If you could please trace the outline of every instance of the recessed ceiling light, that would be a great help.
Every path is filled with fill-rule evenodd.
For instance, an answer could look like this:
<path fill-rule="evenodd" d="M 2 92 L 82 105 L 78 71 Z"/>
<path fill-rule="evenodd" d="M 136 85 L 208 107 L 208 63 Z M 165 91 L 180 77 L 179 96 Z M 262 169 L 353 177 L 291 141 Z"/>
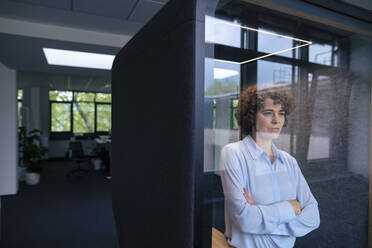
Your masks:
<path fill-rule="evenodd" d="M 74 67 L 89 68 L 100 69 L 111 70 L 112 64 L 115 57 L 114 55 L 102 54 L 85 52 L 68 50 L 57 49 L 49 48 L 43 48 L 43 51 L 47 60 L 48 64 L 53 65 L 67 66 Z"/>
<path fill-rule="evenodd" d="M 214 79 L 224 79 L 228 77 L 235 76 L 239 74 L 238 71 L 234 70 L 219 68 L 214 68 Z"/>

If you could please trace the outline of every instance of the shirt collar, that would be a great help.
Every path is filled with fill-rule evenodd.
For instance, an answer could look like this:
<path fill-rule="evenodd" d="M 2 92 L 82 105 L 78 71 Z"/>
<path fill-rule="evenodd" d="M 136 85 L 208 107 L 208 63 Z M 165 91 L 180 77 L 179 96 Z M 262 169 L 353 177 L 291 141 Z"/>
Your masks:
<path fill-rule="evenodd" d="M 243 139 L 243 141 L 246 145 L 250 154 L 254 160 L 255 160 L 261 156 L 263 152 L 263 151 L 256 143 L 253 138 L 249 135 Z"/>
<path fill-rule="evenodd" d="M 274 143 L 272 143 L 272 149 L 275 157 L 277 158 L 283 163 L 284 161 L 282 156 L 283 156 L 281 151 L 278 149 Z"/>
<path fill-rule="evenodd" d="M 248 136 L 243 139 L 243 141 L 246 145 L 250 154 L 254 160 L 255 160 L 261 156 L 264 152 L 257 144 L 254 140 L 249 134 Z M 275 157 L 278 158 L 283 162 L 282 154 L 278 148 L 276 147 L 274 143 L 272 143 L 272 149 Z"/>

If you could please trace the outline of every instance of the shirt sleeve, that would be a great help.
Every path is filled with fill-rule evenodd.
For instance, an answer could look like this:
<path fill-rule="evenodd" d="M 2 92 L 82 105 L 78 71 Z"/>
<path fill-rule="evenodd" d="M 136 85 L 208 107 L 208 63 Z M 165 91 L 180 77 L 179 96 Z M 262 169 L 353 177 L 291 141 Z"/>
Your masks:
<path fill-rule="evenodd" d="M 318 204 L 311 191 L 298 165 L 296 160 L 293 158 L 292 162 L 294 167 L 297 187 L 297 199 L 301 206 L 302 211 L 300 215 L 296 216 L 292 221 L 279 225 L 278 227 L 272 234 L 292 236 L 296 237 L 300 237 L 305 235 L 315 229 L 319 227 L 320 223 L 320 217 L 318 208 Z"/>
<path fill-rule="evenodd" d="M 277 229 L 278 229 L 279 225 L 287 223 L 295 218 L 294 210 L 288 201 L 284 201 L 269 205 L 251 205 L 247 203 L 243 195 L 243 187 L 245 187 L 243 172 L 241 164 L 235 149 L 226 146 L 222 149 L 220 162 L 221 168 L 221 178 L 227 211 L 232 221 L 238 228 L 242 232 L 258 234 L 267 234 L 272 232 Z"/>

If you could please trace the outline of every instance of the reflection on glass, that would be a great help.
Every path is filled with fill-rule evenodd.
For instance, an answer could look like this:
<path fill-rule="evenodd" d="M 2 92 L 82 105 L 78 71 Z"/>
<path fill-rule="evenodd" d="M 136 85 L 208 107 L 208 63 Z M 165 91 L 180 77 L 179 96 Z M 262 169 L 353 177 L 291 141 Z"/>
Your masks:
<path fill-rule="evenodd" d="M 292 90 L 292 79 L 296 79 L 292 77 L 292 65 L 285 64 L 272 62 L 261 60 L 259 60 L 257 64 L 257 86 L 259 90 L 267 89 L 275 87 L 291 92 Z M 289 152 L 294 151 L 293 139 L 291 139 L 291 134 L 287 128 L 284 128 L 281 135 L 278 138 L 276 142 L 284 151 Z M 297 75 L 295 69 L 295 75 Z"/>
<path fill-rule="evenodd" d="M 241 47 L 240 43 L 241 41 L 241 28 L 238 26 L 231 26 L 220 24 L 223 21 L 223 22 L 227 22 L 212 16 L 206 16 L 205 19 L 205 38 L 206 42 L 225 45 L 235 47 Z M 236 22 L 229 22 L 235 24 L 239 24 Z"/>
<path fill-rule="evenodd" d="M 258 32 L 258 51 L 269 53 L 273 53 L 290 48 L 294 47 L 292 39 L 287 38 L 274 35 L 263 32 Z M 277 55 L 288 57 L 292 57 L 293 55 L 293 50 L 288 50 L 290 51 L 286 51 L 279 54 Z M 266 31 L 272 33 L 272 31 L 264 30 L 265 29 L 260 29 L 258 30 Z"/>
<path fill-rule="evenodd" d="M 259 13 L 258 19 L 251 9 L 239 5 L 248 16 L 235 15 L 242 12 L 235 4 L 227 4 L 216 12 L 220 19 L 234 20 L 247 26 L 270 27 L 274 33 L 280 34 L 281 30 L 286 30 L 287 35 L 293 37 L 308 37 L 315 42 L 296 49 L 292 48 L 300 43 L 296 40 L 292 41 L 283 37 L 250 31 L 254 35 L 245 37 L 243 27 L 236 41 L 241 40 L 241 49 L 219 49 L 216 58 L 209 49 L 205 60 L 205 144 L 204 158 L 205 180 L 211 180 L 208 198 L 210 212 L 206 219 L 212 219 L 205 226 L 213 226 L 213 235 L 219 235 L 225 242 L 225 236 L 230 238 L 229 242 L 237 247 L 252 247 L 250 245 L 235 243 L 234 235 L 246 234 L 253 236 L 259 233 L 270 236 L 270 243 L 263 240 L 260 247 L 274 247 L 286 238 L 291 242 L 296 238 L 295 247 L 365 247 L 368 240 L 367 232 L 368 220 L 370 144 L 369 131 L 370 133 L 370 90 L 372 61 L 369 55 L 372 49 L 370 39 L 359 35 L 348 36 L 343 32 L 334 33 L 330 30 L 299 21 L 283 16 L 279 17 L 266 12 Z M 296 107 L 290 115 L 286 115 L 288 121 L 274 141 L 276 149 L 266 150 L 263 156 L 252 162 L 248 146 L 246 151 L 236 152 L 237 144 L 245 144 L 247 136 L 239 126 L 234 114 L 239 108 L 236 104 L 243 90 L 255 84 L 260 92 L 271 90 L 290 92 Z M 308 198 L 312 194 L 320 204 L 321 228 L 308 233 L 313 228 L 317 226 L 316 212 L 310 215 L 308 228 L 293 229 L 290 235 L 286 235 L 282 223 L 272 226 L 276 219 L 271 215 L 273 221 L 264 226 L 257 225 L 255 230 L 250 229 L 263 214 L 267 216 L 265 210 L 270 209 L 270 205 L 293 198 L 299 202 L 303 202 L 302 194 L 291 195 L 298 182 L 285 177 L 285 171 L 277 171 L 280 154 L 284 154 L 295 170 L 293 174 L 301 171 L 304 180 L 302 185 L 309 185 Z M 219 172 L 225 165 L 225 157 L 233 152 L 234 164 L 245 165 L 234 169 L 233 173 Z M 233 82 L 221 81 L 219 74 L 214 68 L 218 68 L 239 72 Z M 243 175 L 243 186 L 237 183 L 239 189 L 235 191 L 223 190 L 221 180 L 238 180 Z M 247 205 L 263 205 L 262 210 L 246 219 L 239 218 L 248 211 Z M 263 53 L 268 54 L 287 47 L 292 50 L 278 56 L 259 57 Z M 256 59 L 245 63 L 234 63 L 239 59 L 243 60 L 247 54 Z M 251 137 L 250 144 L 263 150 L 256 138 Z M 238 228 L 233 230 L 239 223 L 243 223 L 243 232 Z M 238 192 L 229 203 L 228 195 Z M 247 41 L 253 42 L 247 52 Z M 248 169 L 252 166 L 256 168 L 253 173 Z M 266 234 L 261 231 L 273 227 Z M 309 29 L 297 29 L 308 25 Z M 309 202 L 316 204 L 311 196 Z M 210 49 L 212 42 L 206 41 Z M 258 110 L 251 107 L 248 112 Z M 270 172 L 270 177 L 266 177 L 266 172 Z M 291 248 L 291 243 L 283 246 Z M 227 60 L 224 64 L 219 58 Z M 239 210 L 237 202 L 242 204 Z M 285 224 L 286 228 L 293 226 Z M 228 26 L 236 25 L 231 22 Z M 253 45 L 257 40 L 257 47 Z M 245 194 L 243 188 L 248 189 Z M 306 211 L 301 207 L 302 213 Z"/>
<path fill-rule="evenodd" d="M 332 65 L 332 47 L 331 45 L 323 44 L 325 45 L 317 44 L 311 44 L 309 47 L 309 61 L 315 63 L 327 65 Z"/>
<path fill-rule="evenodd" d="M 204 165 L 204 171 L 216 171 L 217 174 L 219 170 L 219 154 L 221 149 L 225 144 L 238 139 L 238 131 L 236 127 L 236 121 L 234 115 L 234 111 L 236 107 L 236 101 L 239 95 L 240 81 L 240 65 L 230 63 L 206 58 L 205 61 L 205 116 L 205 130 L 204 134 L 205 142 L 204 156 L 205 160 Z"/>
<path fill-rule="evenodd" d="M 314 87 L 314 84 L 317 84 L 315 96 L 317 96 L 313 99 L 308 102 L 314 105 L 313 116 L 311 123 L 311 133 L 309 141 L 309 146 L 307 158 L 308 160 L 315 159 L 322 159 L 329 158 L 330 154 L 330 139 L 329 135 L 331 131 L 331 122 L 330 117 L 333 113 L 332 108 L 337 107 L 332 104 L 333 93 L 331 89 L 332 89 L 332 83 L 330 79 L 325 76 L 317 75 L 316 77 L 312 77 L 310 81 L 310 87 Z M 336 122 L 332 124 L 338 125 Z"/>
<path fill-rule="evenodd" d="M 306 180 L 303 176 L 295 158 L 277 148 L 272 142 L 280 136 L 283 126 L 287 124 L 288 116 L 293 110 L 294 103 L 290 93 L 282 88 L 257 90 L 257 85 L 252 85 L 242 92 L 236 113 L 242 134 L 246 136 L 243 140 L 225 145 L 221 152 L 221 177 L 225 202 L 225 235 L 230 245 L 234 247 L 257 247 L 255 244 L 262 244 L 258 247 L 293 247 L 297 236 L 305 235 L 318 227 L 320 222 L 318 204 L 311 192 Z"/>
<path fill-rule="evenodd" d="M 288 85 L 292 83 L 292 66 L 290 65 L 259 60 L 258 63 L 258 67 L 257 80 L 259 88 L 260 89 L 269 88 L 280 85 Z"/>

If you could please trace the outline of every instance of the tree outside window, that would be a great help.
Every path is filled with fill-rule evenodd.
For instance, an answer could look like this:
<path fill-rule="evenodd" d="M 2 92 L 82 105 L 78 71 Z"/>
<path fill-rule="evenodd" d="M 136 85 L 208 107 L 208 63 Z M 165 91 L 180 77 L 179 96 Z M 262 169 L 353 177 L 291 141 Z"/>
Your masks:
<path fill-rule="evenodd" d="M 83 134 L 101 132 L 108 132 L 111 128 L 111 94 L 107 93 L 77 92 L 52 90 L 50 91 L 51 113 L 51 132 L 62 132 L 79 133 Z"/>

